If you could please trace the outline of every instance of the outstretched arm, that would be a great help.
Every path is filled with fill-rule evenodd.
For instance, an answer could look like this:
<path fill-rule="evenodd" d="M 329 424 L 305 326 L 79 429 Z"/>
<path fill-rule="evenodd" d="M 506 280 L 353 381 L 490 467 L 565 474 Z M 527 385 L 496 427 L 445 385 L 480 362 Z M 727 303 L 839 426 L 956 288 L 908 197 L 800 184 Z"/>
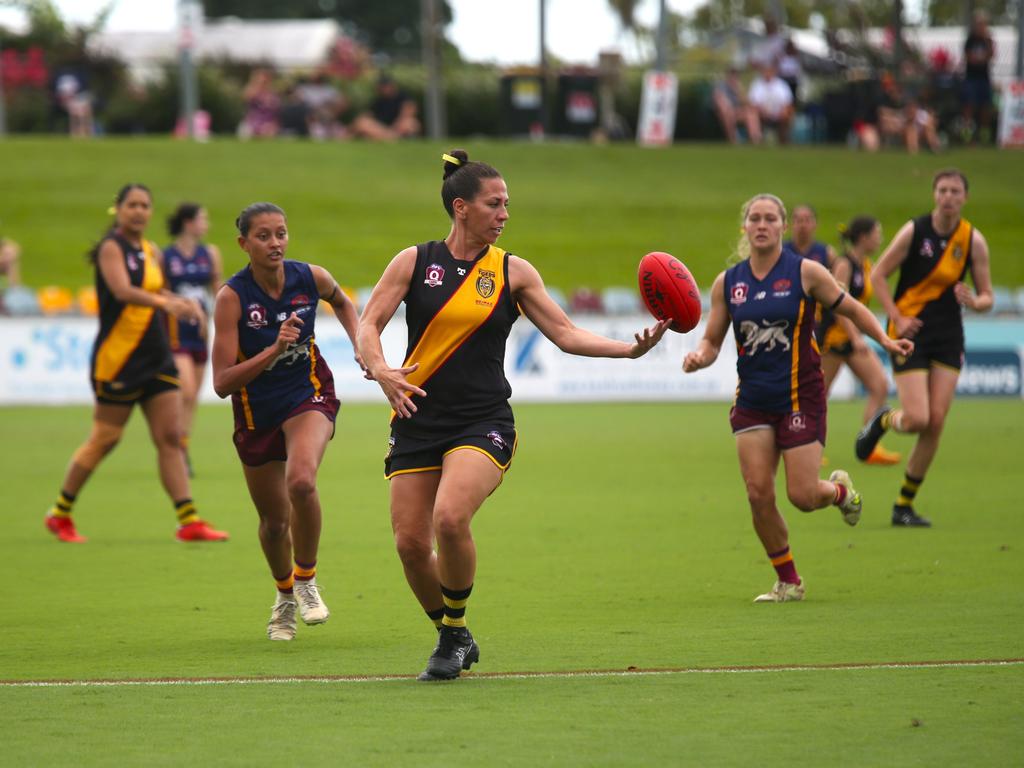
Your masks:
<path fill-rule="evenodd" d="M 729 327 L 729 314 L 725 305 L 724 292 L 724 272 L 718 275 L 714 281 L 711 290 L 711 307 L 709 312 L 704 336 L 698 344 L 697 349 L 687 354 L 684 359 L 682 368 L 685 373 L 691 373 L 707 367 L 714 363 L 720 353 L 721 346 Z"/>
<path fill-rule="evenodd" d="M 335 315 L 345 330 L 353 346 L 356 361 L 365 372 L 366 367 L 362 358 L 359 353 L 357 340 L 359 318 L 354 304 L 327 270 L 320 266 L 310 265 L 317 288 L 319 298 L 328 303 L 331 307 Z"/>
<path fill-rule="evenodd" d="M 872 338 L 890 354 L 909 355 L 913 349 L 913 342 L 903 338 L 894 340 L 889 338 L 873 313 L 862 304 L 848 296 L 828 271 L 818 263 L 805 259 L 801 264 L 801 275 L 804 291 L 823 306 L 830 309 L 837 314 L 848 318 L 865 334 Z"/>
<path fill-rule="evenodd" d="M 635 334 L 635 342 L 631 344 L 611 339 L 577 327 L 547 292 L 539 272 L 528 261 L 511 255 L 509 263 L 510 288 L 514 298 L 524 313 L 543 334 L 564 352 L 581 356 L 619 358 L 637 358 L 645 354 L 660 341 L 671 321 L 664 320 Z"/>

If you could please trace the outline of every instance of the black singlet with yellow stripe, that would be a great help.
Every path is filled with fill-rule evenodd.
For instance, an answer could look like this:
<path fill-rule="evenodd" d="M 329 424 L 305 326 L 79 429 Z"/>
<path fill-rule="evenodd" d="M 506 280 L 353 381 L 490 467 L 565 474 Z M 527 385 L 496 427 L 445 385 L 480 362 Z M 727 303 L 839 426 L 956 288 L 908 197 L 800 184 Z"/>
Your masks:
<path fill-rule="evenodd" d="M 409 419 L 392 419 L 395 433 L 411 436 L 435 434 L 486 420 L 513 422 L 513 415 L 508 400 L 512 392 L 504 371 L 506 341 L 519 312 L 510 290 L 508 275 L 508 253 L 494 246 L 485 247 L 472 261 L 455 260 L 443 240 L 417 245 L 416 266 L 405 298 L 408 345 L 404 366 L 419 362 L 419 368 L 407 376 L 408 381 L 424 389 L 428 397 L 413 397 L 418 411 Z"/>
<path fill-rule="evenodd" d="M 971 261 L 972 225 L 965 219 L 961 219 L 951 233 L 943 235 L 935 231 L 930 213 L 913 219 L 913 235 L 906 258 L 902 264 L 894 299 L 900 314 L 920 319 L 923 325 L 915 336 L 915 342 L 927 341 L 963 345 L 962 311 L 954 290 L 957 283 L 963 280 Z M 890 321 L 888 331 L 890 336 L 895 338 L 895 325 Z"/>
<path fill-rule="evenodd" d="M 846 259 L 850 268 L 849 284 L 845 288 L 850 297 L 867 306 L 872 298 L 873 290 L 870 280 L 870 275 L 872 264 L 870 259 L 865 258 L 859 263 L 846 253 L 838 258 Z M 835 312 L 823 308 L 816 330 L 819 346 L 823 352 L 843 349 L 850 341 L 847 331 L 838 321 Z"/>
<path fill-rule="evenodd" d="M 95 269 L 95 283 L 99 308 L 99 331 L 93 347 L 90 372 L 95 383 L 102 384 L 107 392 L 130 391 L 167 371 L 175 371 L 166 331 L 158 310 L 154 307 L 121 302 L 113 294 L 104 279 L 98 263 Z M 115 233 L 105 240 L 113 240 L 121 250 L 131 285 L 149 292 L 158 293 L 164 285 L 163 275 L 156 261 L 152 244 L 144 240 L 140 249 Z"/>

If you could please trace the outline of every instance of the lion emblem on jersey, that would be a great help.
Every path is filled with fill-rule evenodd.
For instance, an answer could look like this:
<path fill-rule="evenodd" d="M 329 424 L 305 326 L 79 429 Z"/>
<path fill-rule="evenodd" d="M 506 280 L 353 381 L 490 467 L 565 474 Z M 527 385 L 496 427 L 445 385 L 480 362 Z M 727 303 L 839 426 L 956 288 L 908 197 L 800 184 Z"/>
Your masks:
<path fill-rule="evenodd" d="M 778 320 L 762 325 L 754 321 L 741 321 L 740 328 L 743 339 L 742 345 L 746 354 L 754 355 L 763 347 L 764 351 L 772 351 L 778 344 L 786 351 L 790 350 L 791 344 L 785 333 L 789 326 L 789 320 Z"/>
<path fill-rule="evenodd" d="M 489 298 L 494 294 L 495 290 L 494 272 L 485 270 L 480 270 L 479 276 L 476 281 L 476 289 L 479 295 L 483 298 Z"/>

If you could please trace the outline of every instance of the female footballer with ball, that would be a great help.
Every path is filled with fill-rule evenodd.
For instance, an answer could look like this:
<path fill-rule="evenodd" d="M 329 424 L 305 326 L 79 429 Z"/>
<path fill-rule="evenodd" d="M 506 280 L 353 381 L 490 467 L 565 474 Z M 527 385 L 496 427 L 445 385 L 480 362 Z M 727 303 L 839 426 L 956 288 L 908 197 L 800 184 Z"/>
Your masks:
<path fill-rule="evenodd" d="M 371 375 L 377 380 L 394 411 L 385 474 L 390 481 L 391 517 L 396 546 L 411 590 L 440 633 L 421 680 L 453 679 L 479 659 L 479 650 L 466 626 L 465 612 L 476 572 L 476 550 L 469 525 L 478 509 L 499 484 L 515 453 L 517 435 L 509 402 L 511 391 L 504 374 L 505 344 L 511 328 L 521 311 L 562 351 L 582 356 L 639 358 L 657 344 L 669 324 L 665 320 L 636 335 L 632 344 L 609 339 L 576 327 L 550 297 L 538 272 L 530 263 L 494 246 L 509 217 L 507 186 L 498 171 L 482 162 L 470 162 L 464 150 L 446 153 L 441 198 L 452 224 L 447 238 L 409 247 L 398 253 L 385 270 L 361 316 L 358 345 Z M 404 300 L 409 345 L 403 366 L 392 369 L 384 359 L 379 334 Z"/>
<path fill-rule="evenodd" d="M 213 365 L 214 389 L 221 398 L 231 395 L 235 421 L 234 440 L 250 494 L 260 518 L 259 538 L 278 591 L 267 630 L 270 640 L 293 640 L 296 630 L 296 608 L 307 625 L 326 623 L 330 614 L 320 595 L 315 578 L 322 518 L 315 478 L 327 444 L 334 434 L 337 407 L 332 374 L 315 343 L 314 329 L 318 304 L 326 301 L 354 344 L 358 319 L 354 305 L 323 267 L 285 259 L 289 236 L 284 210 L 271 203 L 254 203 L 242 211 L 237 220 L 239 246 L 248 254 L 250 263 L 228 280 L 216 296 Z"/>
<path fill-rule="evenodd" d="M 871 277 L 873 289 L 889 318 L 889 335 L 915 340 L 914 354 L 893 353 L 892 364 L 901 408 L 882 407 L 857 437 L 855 449 L 859 459 L 868 460 L 885 430 L 917 434 L 916 442 L 907 463 L 904 481 L 892 511 L 892 526 L 929 527 L 931 521 L 918 515 L 913 507 L 914 498 L 935 456 L 946 417 L 951 406 L 964 357 L 964 335 L 961 306 L 980 312 L 991 310 L 993 299 L 988 247 L 984 236 L 960 215 L 967 198 L 967 179 L 958 169 L 940 170 L 933 179 L 934 210 L 908 222 L 900 229 L 879 260 Z M 886 278 L 899 269 L 899 278 L 894 296 L 890 291 Z M 974 291 L 963 281 L 970 270 Z"/>
<path fill-rule="evenodd" d="M 848 525 L 857 525 L 861 511 L 861 500 L 845 470 L 835 470 L 827 482 L 818 477 L 826 431 L 826 402 L 819 354 L 812 335 L 816 302 L 849 319 L 891 353 L 908 354 L 914 347 L 910 341 L 889 339 L 871 312 L 858 302 L 849 299 L 825 267 L 782 248 L 782 234 L 786 225 L 786 209 L 776 195 L 758 194 L 743 206 L 741 217 L 743 233 L 737 246 L 738 263 L 716 276 L 711 292 L 712 303 L 703 340 L 684 359 L 683 370 L 690 374 L 714 363 L 731 323 L 737 343 L 738 396 L 729 415 L 755 529 L 778 576 L 772 590 L 755 598 L 755 602 L 785 602 L 803 599 L 805 590 L 790 551 L 787 525 L 775 502 L 775 477 L 780 459 L 784 462 L 788 499 L 798 509 L 808 512 L 835 504 Z"/>

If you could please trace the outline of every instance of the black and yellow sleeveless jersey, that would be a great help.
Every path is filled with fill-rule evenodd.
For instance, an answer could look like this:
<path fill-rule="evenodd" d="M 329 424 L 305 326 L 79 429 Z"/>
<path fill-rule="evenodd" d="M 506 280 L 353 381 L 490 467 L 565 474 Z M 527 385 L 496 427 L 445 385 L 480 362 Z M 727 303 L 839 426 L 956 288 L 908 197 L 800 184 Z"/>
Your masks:
<path fill-rule="evenodd" d="M 945 235 L 935 232 L 930 212 L 913 220 L 913 235 L 906 259 L 902 263 L 894 299 L 901 314 L 920 319 L 923 325 L 915 338 L 950 339 L 963 338 L 961 307 L 955 296 L 955 285 L 963 279 L 971 260 L 972 225 L 962 218 L 952 232 Z M 890 321 L 888 330 L 891 337 L 895 337 L 895 325 Z"/>
<path fill-rule="evenodd" d="M 850 268 L 850 274 L 849 285 L 843 286 L 850 297 L 867 306 L 873 294 L 873 290 L 870 280 L 870 274 L 872 266 L 870 259 L 864 258 L 860 264 L 847 254 L 840 257 L 848 261 Z M 850 341 L 847 331 L 838 321 L 834 312 L 822 309 L 817 329 L 819 346 L 825 351 L 841 347 Z"/>
<path fill-rule="evenodd" d="M 99 307 L 99 332 L 93 348 L 91 370 L 94 381 L 108 384 L 105 391 L 129 391 L 158 375 L 163 368 L 173 370 L 173 362 L 165 329 L 158 310 L 153 307 L 125 303 L 118 300 L 109 289 L 97 264 L 95 270 L 95 282 Z M 120 248 L 132 286 L 157 294 L 163 286 L 163 277 L 151 244 L 144 240 L 139 250 L 117 234 L 106 238 L 114 241 Z"/>
<path fill-rule="evenodd" d="M 512 391 L 503 371 L 506 342 L 519 311 L 511 295 L 508 277 L 508 253 L 494 246 L 485 247 L 473 261 L 456 260 L 442 240 L 418 245 L 415 269 L 405 298 L 408 345 L 404 365 L 419 363 L 419 368 L 406 379 L 425 390 L 427 397 L 413 397 L 418 410 L 410 419 L 392 419 L 395 432 L 410 435 L 441 432 L 484 420 L 513 421 L 508 400 Z"/>

